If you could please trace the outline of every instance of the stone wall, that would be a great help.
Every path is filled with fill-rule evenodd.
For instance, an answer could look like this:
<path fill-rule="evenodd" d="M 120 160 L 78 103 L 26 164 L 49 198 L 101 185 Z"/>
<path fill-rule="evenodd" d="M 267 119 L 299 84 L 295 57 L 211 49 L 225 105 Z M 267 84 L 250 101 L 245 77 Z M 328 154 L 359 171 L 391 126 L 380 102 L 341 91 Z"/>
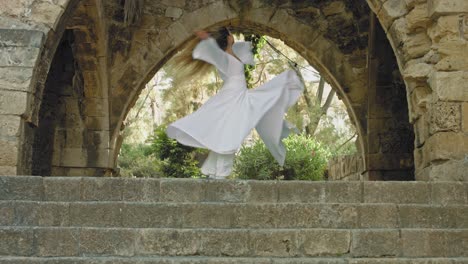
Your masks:
<path fill-rule="evenodd" d="M 328 162 L 328 180 L 335 181 L 356 181 L 364 179 L 362 175 L 365 171 L 364 166 L 364 162 L 361 155 L 356 154 L 354 155 L 348 155 L 338 156 L 331 158 Z"/>
<path fill-rule="evenodd" d="M 83 139 L 92 140 L 72 148 L 54 148 L 54 156 L 72 158 L 60 161 L 52 174 L 79 174 L 96 175 L 113 171 L 119 150 L 120 135 L 126 115 L 135 102 L 146 81 L 193 36 L 193 30 L 228 24 L 236 30 L 265 34 L 280 38 L 297 51 L 322 73 L 346 105 L 359 134 L 359 145 L 365 157 L 366 170 L 370 179 L 396 179 L 392 176 L 413 172 L 413 156 L 416 180 L 467 180 L 465 157 L 468 152 L 468 102 L 467 23 L 468 5 L 465 0 L 388 0 L 286 1 L 282 3 L 261 0 L 239 1 L 206 0 L 202 1 L 145 1 L 141 19 L 132 24 L 125 23 L 122 2 L 95 0 L 31 0 L 3 1 L 0 14 L 0 125 L 0 174 L 28 174 L 31 170 L 34 137 L 32 132 L 40 123 L 40 109 L 45 96 L 44 89 L 52 60 L 66 28 L 73 31 L 76 42 L 75 58 L 77 66 L 83 71 L 83 108 L 86 113 L 84 127 L 67 127 L 67 136 L 79 131 Z M 373 29 L 371 9 L 376 16 L 375 24 L 382 26 L 381 37 Z M 412 146 L 411 126 L 414 126 L 415 141 Z M 372 49 L 386 46 L 383 50 Z M 395 56 L 384 56 L 393 52 Z"/>

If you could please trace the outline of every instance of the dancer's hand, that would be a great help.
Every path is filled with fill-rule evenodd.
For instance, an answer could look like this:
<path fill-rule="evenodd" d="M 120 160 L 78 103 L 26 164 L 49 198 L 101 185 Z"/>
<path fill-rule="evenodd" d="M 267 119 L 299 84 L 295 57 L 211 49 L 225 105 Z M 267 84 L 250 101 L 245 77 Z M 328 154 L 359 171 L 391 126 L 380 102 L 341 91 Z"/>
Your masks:
<path fill-rule="evenodd" d="M 211 35 L 207 32 L 202 30 L 200 31 L 195 31 L 195 35 L 198 35 L 196 36 L 203 40 L 209 37 Z"/>

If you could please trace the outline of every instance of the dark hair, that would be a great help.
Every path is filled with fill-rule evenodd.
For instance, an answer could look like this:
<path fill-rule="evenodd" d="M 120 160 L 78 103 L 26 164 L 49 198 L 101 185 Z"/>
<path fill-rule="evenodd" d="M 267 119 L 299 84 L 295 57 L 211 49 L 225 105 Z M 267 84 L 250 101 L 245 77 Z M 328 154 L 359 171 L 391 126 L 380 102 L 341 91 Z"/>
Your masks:
<path fill-rule="evenodd" d="M 209 32 L 211 36 L 215 39 L 219 47 L 224 50 L 226 49 L 228 44 L 227 39 L 227 37 L 231 34 L 229 29 L 226 27 L 222 27 L 217 30 Z"/>

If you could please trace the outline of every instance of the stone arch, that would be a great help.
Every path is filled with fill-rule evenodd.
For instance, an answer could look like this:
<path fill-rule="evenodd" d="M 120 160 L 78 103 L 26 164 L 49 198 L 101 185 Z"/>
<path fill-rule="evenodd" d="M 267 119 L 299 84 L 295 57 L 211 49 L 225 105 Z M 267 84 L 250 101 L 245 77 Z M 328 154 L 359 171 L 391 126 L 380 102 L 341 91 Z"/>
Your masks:
<path fill-rule="evenodd" d="M 467 150 L 465 144 L 467 136 L 463 134 L 467 125 L 461 114 L 465 112 L 467 99 L 463 92 L 457 92 L 457 87 L 464 87 L 467 66 L 460 59 L 460 53 L 466 50 L 463 40 L 467 38 L 460 29 L 459 19 L 464 12 L 468 12 L 468 6 L 462 1 L 457 1 L 448 6 L 437 0 L 424 1 L 402 0 L 366 0 L 368 6 L 377 17 L 393 50 L 405 83 L 409 110 L 409 119 L 415 126 L 416 135 L 415 146 L 415 165 L 418 179 L 438 179 L 437 173 L 446 169 L 452 171 L 455 179 L 463 179 L 463 166 L 461 162 Z M 44 74 L 48 72 L 52 57 L 63 33 L 62 28 L 69 26 L 66 22 L 74 11 L 76 6 L 87 1 L 68 0 L 56 2 L 19 2 L 9 3 L 7 7 L 0 12 L 0 25 L 3 29 L 12 24 L 17 28 L 24 29 L 21 33 L 35 40 L 31 42 L 27 37 L 17 43 L 8 43 L 7 47 L 29 47 L 39 52 L 40 56 L 23 60 L 33 71 L 32 76 L 20 86 L 27 89 L 14 86 L 14 92 L 2 92 L 3 100 L 19 98 L 21 102 L 15 108 L 3 103 L 1 114 L 13 116 L 2 116 L 2 122 L 6 122 L 8 129 L 0 132 L 10 141 L 1 143 L 9 153 L 18 153 L 17 158 L 0 158 L 1 173 L 27 173 L 24 164 L 28 162 L 27 156 L 29 143 L 27 124 L 37 124 L 37 115 L 43 91 L 35 86 L 45 82 Z M 140 58 L 148 56 L 156 56 L 162 64 L 170 53 L 175 51 L 183 39 L 187 39 L 189 32 L 184 31 L 179 20 L 184 20 L 189 27 L 196 25 L 202 27 L 204 17 L 196 16 L 204 8 L 214 8 L 209 18 L 213 21 L 235 21 L 238 13 L 243 21 L 249 21 L 249 16 L 262 15 L 262 8 L 270 4 L 275 11 L 275 16 L 287 16 L 298 11 L 312 16 L 320 3 L 336 7 L 342 5 L 346 6 L 351 1 L 309 1 L 305 4 L 300 1 L 281 3 L 259 0 L 243 2 L 231 1 L 218 1 L 190 2 L 179 0 L 177 1 L 163 1 L 150 7 L 147 12 L 155 15 L 155 21 L 142 21 L 138 28 L 143 29 L 152 22 L 156 22 L 164 29 L 149 39 L 158 47 L 146 54 L 141 50 Z M 112 54 L 110 40 L 128 52 L 134 43 L 127 45 L 135 35 L 146 32 L 134 28 L 120 32 L 118 23 L 113 23 L 112 18 L 120 19 L 121 15 L 117 9 L 108 8 L 120 4 L 103 1 L 94 1 L 96 20 L 100 26 L 98 31 L 106 37 L 98 46 L 101 58 L 105 58 L 98 67 L 98 78 L 100 87 L 110 95 L 116 95 L 115 83 L 135 85 L 134 80 L 115 79 L 115 74 L 123 70 L 128 62 L 124 59 L 117 65 L 112 65 L 122 55 Z M 113 131 L 114 136 L 108 136 L 114 139 L 117 132 L 111 108 L 124 102 L 108 98 L 108 132 Z M 453 93 L 448 94 L 443 87 L 446 80 L 450 80 L 449 90 Z M 355 114 L 367 111 L 353 105 Z M 241 6 L 248 2 L 252 8 L 248 12 Z M 6 85 L 15 84 L 16 79 L 8 79 Z M 447 138 L 453 139 L 453 145 L 445 144 Z M 110 151 L 115 142 L 108 141 Z M 302 53 L 308 53 L 297 47 L 292 47 Z M 269 19 L 273 17 L 265 16 L 256 19 Z M 276 27 L 287 26 L 287 23 L 281 23 Z M 108 158 L 108 168 L 113 162 Z M 4 74 L 12 70 L 2 70 Z M 365 140 L 369 146 L 370 139 Z M 210 22 L 205 27 L 214 23 Z M 149 71 L 142 74 L 147 75 Z"/>

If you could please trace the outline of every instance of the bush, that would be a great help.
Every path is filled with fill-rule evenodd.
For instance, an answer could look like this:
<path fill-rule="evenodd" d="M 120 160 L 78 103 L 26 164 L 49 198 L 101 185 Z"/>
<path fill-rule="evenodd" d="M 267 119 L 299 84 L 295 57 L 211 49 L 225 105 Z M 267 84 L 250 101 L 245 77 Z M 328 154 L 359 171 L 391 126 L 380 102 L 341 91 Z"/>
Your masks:
<path fill-rule="evenodd" d="M 202 176 L 199 166 L 198 168 L 199 161 L 197 160 L 197 156 L 200 152 L 204 152 L 204 150 L 198 150 L 195 148 L 183 145 L 168 137 L 165 131 L 167 127 L 161 126 L 156 129 L 155 134 L 152 140 L 152 150 L 161 163 L 161 172 L 164 177 L 179 178 L 201 177 Z"/>
<path fill-rule="evenodd" d="M 234 170 L 236 177 L 243 179 L 272 180 L 276 179 L 295 180 L 322 180 L 324 176 L 325 171 L 330 152 L 319 143 L 309 136 L 303 135 L 291 135 L 283 141 L 286 147 L 287 153 L 284 167 L 280 167 L 261 140 L 257 140 L 252 146 L 246 146 L 242 147 L 234 165 Z"/>
<path fill-rule="evenodd" d="M 121 148 L 119 157 L 118 162 L 120 169 L 120 175 L 124 177 L 160 177 L 160 164 L 156 158 L 152 153 L 150 146 L 143 144 L 129 145 L 131 144 L 123 144 Z"/>

